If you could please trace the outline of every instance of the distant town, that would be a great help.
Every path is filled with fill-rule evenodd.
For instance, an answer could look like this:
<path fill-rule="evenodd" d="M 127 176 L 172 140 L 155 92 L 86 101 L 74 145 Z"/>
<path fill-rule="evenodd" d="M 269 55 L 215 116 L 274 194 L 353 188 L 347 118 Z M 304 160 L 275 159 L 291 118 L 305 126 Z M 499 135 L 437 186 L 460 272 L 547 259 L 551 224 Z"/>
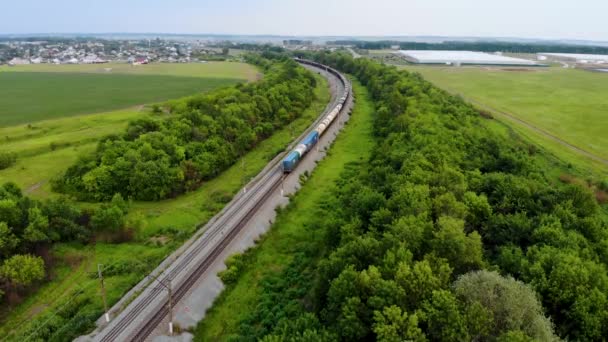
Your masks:
<path fill-rule="evenodd" d="M 182 63 L 212 60 L 223 60 L 227 58 L 229 49 L 225 47 L 215 47 L 209 46 L 208 42 L 200 41 L 174 41 L 161 39 L 129 40 L 110 40 L 93 38 L 89 39 L 79 38 L 54 38 L 44 39 L 28 38 L 26 39 L 10 39 L 0 40 L 0 64 L 16 65 L 33 64 L 100 64 L 112 62 L 120 62 L 136 64 L 146 64 L 150 62 Z"/>
<path fill-rule="evenodd" d="M 233 60 L 240 60 L 240 52 L 247 50 L 260 50 L 264 48 L 309 51 L 342 49 L 352 54 L 355 58 L 363 56 L 393 64 L 434 64 L 458 66 L 465 65 L 481 65 L 544 66 L 548 63 L 560 64 L 565 68 L 579 68 L 605 72 L 608 61 L 608 46 L 568 44 L 556 42 L 459 41 L 428 42 L 346 40 L 280 39 L 274 36 L 274 40 L 247 40 L 243 37 L 198 37 L 194 36 L 156 37 L 62 37 L 58 36 L 42 37 L 0 37 L 0 65 L 5 64 L 12 66 L 32 64 L 92 64 L 115 63 L 146 64 L 154 62 L 167 63 L 182 63 Z"/>

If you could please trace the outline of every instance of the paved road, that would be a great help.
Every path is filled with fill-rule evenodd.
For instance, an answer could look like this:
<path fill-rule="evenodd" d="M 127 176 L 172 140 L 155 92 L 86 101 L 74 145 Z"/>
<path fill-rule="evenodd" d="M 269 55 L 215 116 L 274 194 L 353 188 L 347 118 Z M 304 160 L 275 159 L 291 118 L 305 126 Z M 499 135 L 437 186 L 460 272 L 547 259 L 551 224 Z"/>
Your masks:
<path fill-rule="evenodd" d="M 163 281 L 162 285 L 151 278 L 143 280 L 110 310 L 113 319 L 108 324 L 100 317 L 98 329 L 90 335 L 79 338 L 80 341 L 125 341 L 143 338 L 136 333 L 148 322 L 155 322 L 158 326 L 148 339 L 168 332 L 168 323 L 165 316 L 167 312 L 168 294 L 167 288 L 170 283 L 176 300 L 174 311 L 176 319 L 182 327 L 192 326 L 204 316 L 204 311 L 221 291 L 222 286 L 215 274 L 224 267 L 222 262 L 228 255 L 253 245 L 255 239 L 270 226 L 270 220 L 274 219 L 274 208 L 278 205 L 285 204 L 287 199 L 284 195 L 297 189 L 298 185 L 298 173 L 293 173 L 283 180 L 283 174 L 279 165 L 282 156 L 278 156 L 253 180 L 217 215 L 190 240 L 163 262 L 151 275 Z M 341 83 L 333 76 L 321 71 L 329 79 L 332 92 L 332 100 L 327 109 L 333 108 L 343 90 Z M 304 158 L 298 171 L 315 168 L 315 158 L 323 156 L 323 151 L 313 151 Z M 341 120 L 349 115 L 341 115 L 339 121 L 334 123 L 321 140 L 319 145 L 322 149 L 334 138 Z M 187 282 L 195 284 L 187 291 L 180 291 Z M 302 140 L 305 133 L 295 141 Z M 233 239 L 224 239 L 229 234 Z"/>

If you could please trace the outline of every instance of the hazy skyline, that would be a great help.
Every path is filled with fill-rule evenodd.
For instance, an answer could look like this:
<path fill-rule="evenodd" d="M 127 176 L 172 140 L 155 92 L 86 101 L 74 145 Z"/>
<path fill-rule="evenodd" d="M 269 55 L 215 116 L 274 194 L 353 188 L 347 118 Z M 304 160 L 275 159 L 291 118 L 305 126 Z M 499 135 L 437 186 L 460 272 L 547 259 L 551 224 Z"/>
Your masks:
<path fill-rule="evenodd" d="M 22 0 L 3 4 L 0 34 L 49 33 L 91 33 L 114 32 L 137 33 L 147 32 L 170 33 L 186 33 L 302 35 L 318 36 L 329 35 L 352 36 L 402 36 L 415 35 L 534 38 L 599 40 L 608 41 L 608 27 L 605 23 L 605 16 L 608 12 L 608 2 L 601 0 L 581 0 L 576 2 L 563 0 L 540 0 L 534 1 L 514 0 L 506 1 L 472 0 L 410 0 L 406 1 L 388 0 L 315 0 L 303 1 L 257 0 L 253 1 L 237 0 L 214 1 L 174 0 L 170 2 L 155 0 L 108 0 L 92 2 L 69 0 L 42 1 L 38 0 Z"/>

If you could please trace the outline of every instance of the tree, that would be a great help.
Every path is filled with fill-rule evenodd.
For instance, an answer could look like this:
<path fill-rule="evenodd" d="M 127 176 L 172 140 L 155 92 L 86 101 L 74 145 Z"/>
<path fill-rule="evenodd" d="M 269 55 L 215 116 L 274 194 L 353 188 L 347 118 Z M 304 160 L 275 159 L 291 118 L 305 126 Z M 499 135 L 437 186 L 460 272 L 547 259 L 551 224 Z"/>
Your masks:
<path fill-rule="evenodd" d="M 21 198 L 22 196 L 22 192 L 18 185 L 16 183 L 12 182 L 7 182 L 3 184 L 2 189 L 8 194 L 15 198 Z"/>
<path fill-rule="evenodd" d="M 112 198 L 110 204 L 118 208 L 126 215 L 128 212 L 129 208 L 129 204 L 125 201 L 120 193 L 116 193 Z"/>
<path fill-rule="evenodd" d="M 0 151 L 0 170 L 4 169 L 9 167 L 15 163 L 17 159 L 17 155 L 16 154 L 12 152 Z"/>
<path fill-rule="evenodd" d="M 0 222 L 6 222 L 9 227 L 17 228 L 22 226 L 22 214 L 20 209 L 18 206 L 16 201 L 11 199 L 0 199 Z"/>
<path fill-rule="evenodd" d="M 543 309 L 533 289 L 521 282 L 509 277 L 505 278 L 494 272 L 482 270 L 468 273 L 459 277 L 453 285 L 455 295 L 467 308 L 479 304 L 491 314 L 491 323 L 488 336 L 498 336 L 510 331 L 521 331 L 536 340 L 543 341 L 557 340 L 554 334 L 550 320 L 544 316 Z"/>
<path fill-rule="evenodd" d="M 434 270 L 429 260 L 423 260 L 415 263 L 412 267 L 406 263 L 402 262 L 398 266 L 394 277 L 397 284 L 405 291 L 408 310 L 416 310 L 425 300 L 429 300 L 432 296 L 434 291 L 443 289 L 447 287 L 451 272 L 450 266 L 443 262 L 438 265 Z"/>
<path fill-rule="evenodd" d="M 19 243 L 19 239 L 14 235 L 12 231 L 5 222 L 0 222 L 0 258 L 5 258 L 11 255 Z"/>
<path fill-rule="evenodd" d="M 40 209 L 36 207 L 28 209 L 28 226 L 25 228 L 23 236 L 24 240 L 33 243 L 52 241 L 56 241 L 60 238 L 55 234 L 51 234 L 55 236 L 49 236 L 49 230 L 48 232 L 49 224 L 48 217 L 44 215 Z"/>
<path fill-rule="evenodd" d="M 459 309 L 457 299 L 448 291 L 442 289 L 437 291 L 433 291 L 432 296 L 429 300 L 424 303 L 421 313 L 422 320 L 428 325 L 427 334 L 432 340 L 443 341 L 460 341 L 469 340 L 466 329 L 464 319 Z"/>
<path fill-rule="evenodd" d="M 340 315 L 337 323 L 338 333 L 346 340 L 356 340 L 361 339 L 368 334 L 368 325 L 364 322 L 365 308 L 361 301 L 361 299 L 357 297 L 351 297 L 346 299 L 342 306 Z"/>
<path fill-rule="evenodd" d="M 478 195 L 475 193 L 470 191 L 465 193 L 464 198 L 465 205 L 467 206 L 467 213 L 466 220 L 467 232 L 480 229 L 483 223 L 487 221 L 491 217 L 492 213 L 492 209 L 485 195 Z"/>
<path fill-rule="evenodd" d="M 464 231 L 464 221 L 445 216 L 439 218 L 437 225 L 439 229 L 434 233 L 434 237 L 431 241 L 432 249 L 441 257 L 446 258 L 457 274 L 463 273 L 467 271 L 481 268 L 484 264 L 483 259 L 481 237 L 477 232 L 473 232 L 467 235 Z"/>
<path fill-rule="evenodd" d="M 390 306 L 385 308 L 381 311 L 374 311 L 374 319 L 373 330 L 379 342 L 400 342 L 404 340 L 417 341 L 427 341 L 422 331 L 418 326 L 418 318 L 415 314 L 409 315 L 401 310 L 398 306 Z"/>
<path fill-rule="evenodd" d="M 5 261 L 0 268 L 0 277 L 5 279 L 13 285 L 16 286 L 27 286 L 36 281 L 43 279 L 45 274 L 44 265 L 42 258 L 29 255 L 15 255 Z"/>
<path fill-rule="evenodd" d="M 91 224 L 94 230 L 100 232 L 117 232 L 121 230 L 124 226 L 125 222 L 125 216 L 123 210 L 117 206 L 113 205 L 109 205 L 101 208 L 97 210 L 91 218 Z"/>

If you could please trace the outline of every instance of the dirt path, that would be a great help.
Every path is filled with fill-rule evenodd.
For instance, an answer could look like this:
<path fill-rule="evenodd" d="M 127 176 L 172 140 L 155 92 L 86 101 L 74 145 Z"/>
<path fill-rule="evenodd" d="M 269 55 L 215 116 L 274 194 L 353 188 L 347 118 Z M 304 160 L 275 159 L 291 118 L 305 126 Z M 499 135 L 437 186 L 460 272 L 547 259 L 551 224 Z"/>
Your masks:
<path fill-rule="evenodd" d="M 500 115 L 500 116 L 525 127 L 569 149 L 579 154 L 608 166 L 608 159 L 603 158 L 570 143 L 564 140 L 543 129 L 533 125 L 525 121 L 510 113 L 498 110 L 478 101 L 470 98 L 461 93 L 445 87 L 439 87 L 452 94 L 461 96 L 465 101 L 469 102 L 482 109 L 488 110 L 492 113 Z"/>
<path fill-rule="evenodd" d="M 27 188 L 25 191 L 26 194 L 30 194 L 35 191 L 39 189 L 40 187 L 46 183 L 46 180 L 41 180 L 43 181 L 40 181 Z"/>

